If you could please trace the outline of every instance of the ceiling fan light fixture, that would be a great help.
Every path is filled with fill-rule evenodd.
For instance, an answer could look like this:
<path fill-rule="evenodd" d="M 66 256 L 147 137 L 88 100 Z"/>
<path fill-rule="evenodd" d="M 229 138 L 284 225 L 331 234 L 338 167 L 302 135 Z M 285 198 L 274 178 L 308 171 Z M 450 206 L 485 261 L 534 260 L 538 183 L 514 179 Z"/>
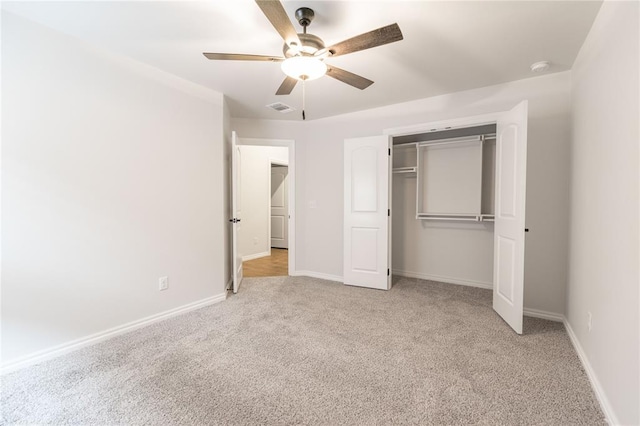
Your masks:
<path fill-rule="evenodd" d="M 318 58 L 307 56 L 297 56 L 289 58 L 282 62 L 281 69 L 288 76 L 303 81 L 313 80 L 321 77 L 327 73 L 327 65 Z"/>

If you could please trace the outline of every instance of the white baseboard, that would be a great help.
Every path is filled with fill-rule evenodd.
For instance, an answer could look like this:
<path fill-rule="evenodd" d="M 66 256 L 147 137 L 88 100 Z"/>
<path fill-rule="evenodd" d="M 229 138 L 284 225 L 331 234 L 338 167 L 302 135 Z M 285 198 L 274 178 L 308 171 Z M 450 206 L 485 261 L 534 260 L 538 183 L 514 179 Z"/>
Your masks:
<path fill-rule="evenodd" d="M 611 425 L 618 425 L 620 424 L 606 395 L 582 347 L 579 341 L 567 319 L 564 318 L 563 322 L 573 346 L 577 353 L 590 382 L 592 388 L 594 392 L 607 421 Z"/>
<path fill-rule="evenodd" d="M 27 355 L 18 358 L 5 363 L 0 368 L 0 374 L 4 374 L 42 362 L 112 338 L 188 312 L 207 306 L 218 303 L 226 299 L 226 292 L 218 295 L 207 298 L 134 321 L 118 326 L 84 337 Z"/>
<path fill-rule="evenodd" d="M 338 282 L 342 283 L 343 282 L 343 278 L 344 277 L 327 274 L 310 271 L 300 271 L 300 270 L 294 272 L 294 276 L 305 276 Z"/>
<path fill-rule="evenodd" d="M 486 289 L 493 289 L 493 284 L 484 282 L 462 279 L 443 276 L 428 274 L 407 271 L 397 270 L 393 270 L 393 275 L 396 275 L 404 277 L 411 278 L 421 279 L 440 282 L 452 284 L 468 286 L 481 288 Z"/>
<path fill-rule="evenodd" d="M 242 257 L 242 261 L 248 261 L 260 258 L 269 256 L 271 255 L 270 251 L 266 251 L 268 252 L 263 252 L 249 255 L 243 256 Z"/>
<path fill-rule="evenodd" d="M 524 315 L 531 317 L 544 319 L 553 321 L 558 322 L 564 322 L 564 315 L 552 312 L 539 310 L 525 307 L 524 310 Z"/>

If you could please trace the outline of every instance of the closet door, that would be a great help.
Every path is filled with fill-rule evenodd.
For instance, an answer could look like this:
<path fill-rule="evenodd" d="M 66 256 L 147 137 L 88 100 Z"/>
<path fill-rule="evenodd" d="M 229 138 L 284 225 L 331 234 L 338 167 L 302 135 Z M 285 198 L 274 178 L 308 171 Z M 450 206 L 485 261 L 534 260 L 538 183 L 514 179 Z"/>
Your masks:
<path fill-rule="evenodd" d="M 527 101 L 523 101 L 510 111 L 503 114 L 497 122 L 496 157 L 494 255 L 494 273 L 493 308 L 518 334 L 522 334 L 523 310 L 525 210 L 527 131 Z"/>
<path fill-rule="evenodd" d="M 389 230 L 389 216 L 390 146 L 390 137 L 380 136 L 345 140 L 344 151 L 344 249 L 343 278 L 345 284 L 386 290 L 390 289 L 391 278 L 389 273 L 390 263 Z"/>

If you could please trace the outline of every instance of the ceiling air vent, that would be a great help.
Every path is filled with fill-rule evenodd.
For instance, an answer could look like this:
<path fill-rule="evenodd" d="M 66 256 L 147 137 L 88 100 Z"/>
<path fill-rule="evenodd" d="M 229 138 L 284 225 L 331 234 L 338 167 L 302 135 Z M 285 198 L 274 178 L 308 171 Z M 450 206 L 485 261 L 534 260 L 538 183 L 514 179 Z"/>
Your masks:
<path fill-rule="evenodd" d="M 276 102 L 265 106 L 281 113 L 288 113 L 294 111 L 295 109 L 290 106 L 280 102 Z"/>

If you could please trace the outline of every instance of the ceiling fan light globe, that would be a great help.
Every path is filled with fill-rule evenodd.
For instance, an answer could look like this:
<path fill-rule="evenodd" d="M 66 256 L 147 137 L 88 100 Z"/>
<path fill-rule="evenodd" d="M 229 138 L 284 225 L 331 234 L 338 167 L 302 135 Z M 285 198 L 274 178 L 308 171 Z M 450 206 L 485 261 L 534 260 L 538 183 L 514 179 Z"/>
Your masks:
<path fill-rule="evenodd" d="M 303 80 L 307 81 L 319 78 L 326 74 L 327 70 L 326 64 L 319 59 L 314 57 L 302 56 L 297 56 L 286 59 L 281 66 L 283 72 L 288 76 L 302 81 Z"/>

